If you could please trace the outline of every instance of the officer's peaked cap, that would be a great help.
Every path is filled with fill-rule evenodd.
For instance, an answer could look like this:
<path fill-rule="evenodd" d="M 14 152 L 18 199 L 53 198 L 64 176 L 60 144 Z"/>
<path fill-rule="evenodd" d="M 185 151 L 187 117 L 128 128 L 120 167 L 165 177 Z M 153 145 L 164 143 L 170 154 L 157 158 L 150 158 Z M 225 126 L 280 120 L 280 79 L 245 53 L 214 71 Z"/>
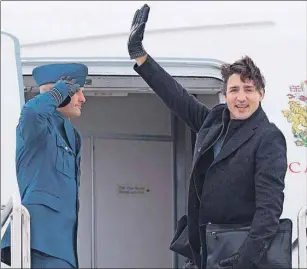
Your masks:
<path fill-rule="evenodd" d="M 87 74 L 88 76 L 88 68 L 86 65 L 78 63 L 62 63 L 58 64 L 51 64 L 40 66 L 37 67 L 33 69 L 32 74 L 32 75 L 38 86 L 39 86 L 50 83 L 54 83 L 58 81 L 61 77 L 70 77 L 77 80 L 77 83 L 82 87 L 84 86 L 86 79 Z"/>

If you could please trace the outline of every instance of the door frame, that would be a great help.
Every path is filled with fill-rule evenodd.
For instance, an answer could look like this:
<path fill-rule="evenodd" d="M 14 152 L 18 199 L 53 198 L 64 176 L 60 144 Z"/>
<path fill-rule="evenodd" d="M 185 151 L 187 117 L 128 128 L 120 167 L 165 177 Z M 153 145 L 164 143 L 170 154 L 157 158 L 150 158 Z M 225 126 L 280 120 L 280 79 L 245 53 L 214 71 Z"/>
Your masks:
<path fill-rule="evenodd" d="M 130 76 L 137 75 L 133 68 L 134 62 L 126 57 L 24 57 L 21 58 L 22 72 L 23 75 L 31 75 L 34 68 L 41 65 L 55 63 L 64 63 L 71 62 L 82 63 L 88 66 L 88 71 L 89 75 L 114 75 L 123 76 L 125 75 Z M 222 79 L 220 71 L 221 67 L 224 62 L 217 59 L 205 58 L 179 58 L 155 57 L 155 61 L 171 75 L 174 76 L 190 77 L 188 76 L 205 77 L 210 77 L 220 79 Z"/>
<path fill-rule="evenodd" d="M 31 89 L 35 83 L 32 77 L 32 71 L 35 67 L 46 64 L 73 62 L 82 63 L 88 66 L 89 76 L 93 75 L 98 76 L 139 76 L 133 69 L 134 62 L 126 57 L 26 57 L 21 58 L 22 72 L 24 78 L 24 82 L 31 84 L 27 90 Z M 222 81 L 221 71 L 221 67 L 224 62 L 217 59 L 203 58 L 178 58 L 156 57 L 155 61 L 172 76 L 181 77 L 213 78 Z M 177 185 L 177 180 L 176 180 L 178 173 L 176 166 L 176 161 L 178 152 L 176 151 L 177 143 L 175 136 L 175 132 L 181 131 L 185 132 L 185 135 L 178 139 L 188 139 L 185 129 L 174 116 L 172 116 L 171 125 L 172 133 L 170 137 L 172 143 L 173 165 L 173 199 L 173 235 L 176 229 L 178 217 L 184 211 L 182 207 L 178 213 L 178 193 L 182 194 L 187 193 L 186 184 Z M 179 255 L 173 253 L 173 268 L 181 267 L 184 259 L 179 259 Z M 219 103 L 224 103 L 223 97 L 218 89 L 210 93 L 219 95 L 218 96 Z M 93 145 L 94 141 L 92 140 L 95 134 L 87 134 L 83 137 L 91 137 L 91 144 Z M 94 238 L 94 231 L 92 231 L 92 241 Z M 142 91 L 147 93 L 151 91 L 148 86 L 148 91 Z M 197 94 L 203 94 L 200 89 Z M 138 135 L 138 138 L 142 140 L 142 136 Z M 94 152 L 91 152 L 91 156 L 93 156 Z M 186 90 L 190 92 L 190 88 Z M 117 139 L 125 139 L 123 137 Z M 92 176 L 92 180 L 94 180 L 93 175 Z M 92 242 L 92 248 L 93 246 L 94 242 Z M 168 139 L 166 136 L 164 139 Z"/>

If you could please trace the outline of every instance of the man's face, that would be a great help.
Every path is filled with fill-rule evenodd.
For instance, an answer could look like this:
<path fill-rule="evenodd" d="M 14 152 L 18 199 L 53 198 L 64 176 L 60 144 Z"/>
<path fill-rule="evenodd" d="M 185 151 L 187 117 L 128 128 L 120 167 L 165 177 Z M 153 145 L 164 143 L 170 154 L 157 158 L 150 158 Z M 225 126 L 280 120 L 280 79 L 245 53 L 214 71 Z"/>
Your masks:
<path fill-rule="evenodd" d="M 68 118 L 75 118 L 80 116 L 81 114 L 81 109 L 82 105 L 86 100 L 84 96 L 83 91 L 84 88 L 80 88 L 71 98 L 71 102 L 67 105 L 64 107 L 63 107 L 56 109 Z"/>
<path fill-rule="evenodd" d="M 259 106 L 260 102 L 264 96 L 264 91 L 261 89 L 259 92 L 256 88 L 253 81 L 246 80 L 245 82 L 242 82 L 239 74 L 234 74 L 229 77 L 227 84 L 227 88 L 225 96 L 226 101 L 228 108 L 230 111 L 230 118 L 233 119 L 244 120 L 248 118 L 256 111 Z"/>

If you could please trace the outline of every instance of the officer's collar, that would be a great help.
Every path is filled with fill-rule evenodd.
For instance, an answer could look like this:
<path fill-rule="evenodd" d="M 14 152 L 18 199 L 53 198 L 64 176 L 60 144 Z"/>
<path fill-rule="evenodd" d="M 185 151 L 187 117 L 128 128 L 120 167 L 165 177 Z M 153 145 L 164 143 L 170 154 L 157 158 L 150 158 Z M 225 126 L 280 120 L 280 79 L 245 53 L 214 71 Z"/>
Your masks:
<path fill-rule="evenodd" d="M 57 110 L 56 109 L 55 114 L 58 118 L 59 117 L 64 120 L 68 120 L 69 122 L 69 119 L 67 117 Z"/>

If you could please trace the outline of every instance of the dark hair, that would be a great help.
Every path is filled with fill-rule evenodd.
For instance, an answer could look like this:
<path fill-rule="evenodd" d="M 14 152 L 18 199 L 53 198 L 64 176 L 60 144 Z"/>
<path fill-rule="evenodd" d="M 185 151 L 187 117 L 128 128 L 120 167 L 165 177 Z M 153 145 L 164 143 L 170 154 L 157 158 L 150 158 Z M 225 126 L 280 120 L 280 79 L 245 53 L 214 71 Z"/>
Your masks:
<path fill-rule="evenodd" d="M 255 85 L 257 90 L 263 89 L 265 92 L 265 80 L 261 73 L 259 68 L 255 65 L 251 58 L 247 56 L 246 56 L 232 64 L 223 64 L 221 68 L 221 72 L 223 80 L 222 91 L 223 94 L 226 94 L 227 87 L 227 83 L 229 78 L 232 74 L 239 74 L 241 79 L 241 81 L 251 80 L 253 81 Z"/>

